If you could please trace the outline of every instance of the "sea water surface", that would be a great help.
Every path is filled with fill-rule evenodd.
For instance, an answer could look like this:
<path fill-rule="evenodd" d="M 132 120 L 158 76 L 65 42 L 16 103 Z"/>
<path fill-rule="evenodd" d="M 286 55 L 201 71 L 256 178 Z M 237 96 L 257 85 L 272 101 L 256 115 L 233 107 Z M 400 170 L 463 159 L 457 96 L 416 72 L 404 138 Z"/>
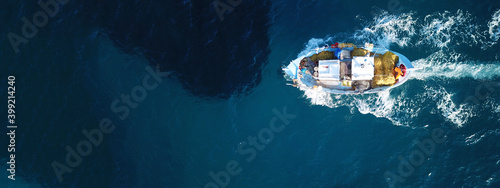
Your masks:
<path fill-rule="evenodd" d="M 500 187 L 500 58 L 500 1 L 432 1 L 422 0 L 402 1 L 282 0 L 233 2 L 232 11 L 224 13 L 221 21 L 212 1 L 148 1 L 90 0 L 83 2 L 69 0 L 27 44 L 20 46 L 20 53 L 15 53 L 7 37 L 8 32 L 21 33 L 23 15 L 28 18 L 41 9 L 34 1 L 6 1 L 0 11 L 2 17 L 0 46 L 2 90 L 7 91 L 7 76 L 16 75 L 16 115 L 18 127 L 16 137 L 16 181 L 7 178 L 8 172 L 2 169 L 0 185 L 6 187 L 389 187 Z M 300 90 L 288 85 L 281 68 L 297 57 L 317 47 L 336 42 L 373 43 L 401 53 L 408 57 L 415 67 L 421 67 L 407 83 L 388 92 L 366 95 L 334 95 L 311 90 Z M 112 133 L 103 135 L 103 141 L 59 180 L 52 165 L 55 161 L 66 165 L 67 146 L 75 148 L 80 141 L 87 139 L 81 131 L 99 128 L 100 121 L 107 118 L 116 126 Z M 161 72 L 158 86 L 141 93 L 140 100 L 127 107 L 128 113 L 116 108 L 127 106 L 122 98 L 135 95 L 144 83 L 144 78 L 153 75 L 149 70 Z M 0 157 L 5 165 L 9 159 L 9 153 L 2 148 Z M 2 137 L 2 143 L 9 143 L 8 137 Z"/>

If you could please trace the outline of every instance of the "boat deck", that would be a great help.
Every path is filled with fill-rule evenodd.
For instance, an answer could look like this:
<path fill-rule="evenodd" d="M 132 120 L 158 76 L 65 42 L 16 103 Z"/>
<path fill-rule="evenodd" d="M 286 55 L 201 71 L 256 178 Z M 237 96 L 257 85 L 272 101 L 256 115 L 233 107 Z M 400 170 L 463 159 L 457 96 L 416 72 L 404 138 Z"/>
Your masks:
<path fill-rule="evenodd" d="M 328 51 L 335 52 L 337 48 L 324 47 L 322 48 L 318 48 L 304 56 L 298 58 L 290 63 L 284 70 L 286 74 L 290 76 L 298 87 L 318 88 L 327 92 L 343 94 L 359 94 L 352 85 L 356 82 L 364 81 L 365 82 L 371 82 L 369 75 L 365 78 L 366 75 L 352 75 L 359 73 L 359 66 L 357 71 L 351 72 L 354 67 L 350 67 L 354 62 L 354 57 L 344 56 L 342 52 L 341 59 L 333 60 L 338 62 L 333 68 L 328 66 L 333 65 L 329 62 L 325 62 L 326 68 L 331 68 L 330 72 L 338 71 L 339 73 L 334 76 L 327 75 L 323 79 L 318 73 L 321 71 L 328 74 L 328 70 L 317 70 L 314 71 L 308 68 L 306 73 L 300 72 L 299 68 L 301 60 L 314 54 L 318 54 L 323 51 Z M 390 86 L 381 86 L 363 91 L 360 93 L 374 93 L 387 90 L 399 86 L 408 80 L 414 68 L 410 61 L 406 57 L 399 53 L 391 51 L 400 58 L 396 65 L 403 64 L 407 69 L 405 76 L 398 79 L 394 85 Z M 372 47 L 359 47 L 367 50 L 375 56 L 374 54 L 383 54 L 390 50 L 384 48 Z M 355 48 L 345 46 L 344 51 L 351 51 Z M 373 73 L 370 77 L 373 78 Z M 359 59 L 365 59 L 356 57 Z M 371 72 L 369 70 L 365 72 Z M 366 57 L 371 57 L 367 55 Z"/>

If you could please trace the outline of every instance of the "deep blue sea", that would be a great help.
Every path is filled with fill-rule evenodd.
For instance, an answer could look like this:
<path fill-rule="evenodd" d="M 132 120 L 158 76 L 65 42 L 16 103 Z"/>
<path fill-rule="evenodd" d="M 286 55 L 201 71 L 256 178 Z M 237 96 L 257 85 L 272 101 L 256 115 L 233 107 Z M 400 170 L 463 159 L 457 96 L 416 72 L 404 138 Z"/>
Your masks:
<path fill-rule="evenodd" d="M 0 187 L 200 187 L 209 188 L 302 187 L 500 187 L 500 0 L 460 0 L 456 1 L 404 0 L 350 1 L 336 0 L 216 0 L 150 1 L 94 0 L 79 1 L 63 0 L 20 1 L 4 0 L 0 10 L 0 45 L 1 117 L 5 118 L 1 134 L 0 158 L 3 164 L 0 170 Z M 335 95 L 312 90 L 300 90 L 290 85 L 281 69 L 299 56 L 317 47 L 336 42 L 373 43 L 404 54 L 419 70 L 403 85 L 384 93 L 363 95 Z M 7 114 L 8 76 L 15 76 L 15 125 L 15 180 L 9 179 L 10 159 Z"/>

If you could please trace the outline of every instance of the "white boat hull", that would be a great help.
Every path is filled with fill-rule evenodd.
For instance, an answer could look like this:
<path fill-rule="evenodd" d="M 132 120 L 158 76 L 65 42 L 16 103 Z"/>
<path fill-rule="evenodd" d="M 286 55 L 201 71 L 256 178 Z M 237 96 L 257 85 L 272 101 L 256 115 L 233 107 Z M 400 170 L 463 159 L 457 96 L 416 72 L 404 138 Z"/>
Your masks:
<path fill-rule="evenodd" d="M 321 52 L 324 51 L 333 51 L 337 48 L 323 47 L 315 50 L 303 56 L 299 57 L 291 62 L 288 66 L 283 69 L 287 77 L 294 81 L 294 86 L 301 88 L 306 88 L 315 89 L 331 93 L 338 94 L 365 94 L 376 93 L 389 90 L 394 88 L 400 86 L 406 82 L 413 73 L 415 69 L 411 63 L 411 61 L 403 55 L 397 52 L 391 51 L 391 52 L 398 56 L 399 60 L 398 64 L 402 64 L 406 67 L 406 71 L 405 75 L 399 78 L 394 85 L 390 86 L 382 86 L 375 88 L 370 89 L 362 92 L 356 91 L 350 87 L 342 87 L 339 81 L 323 81 L 319 79 L 316 79 L 311 76 L 303 76 L 299 71 L 299 66 L 302 59 Z M 364 49 L 381 54 L 383 54 L 388 51 L 390 51 L 384 48 L 372 47 L 368 48 L 364 47 L 362 48 Z"/>

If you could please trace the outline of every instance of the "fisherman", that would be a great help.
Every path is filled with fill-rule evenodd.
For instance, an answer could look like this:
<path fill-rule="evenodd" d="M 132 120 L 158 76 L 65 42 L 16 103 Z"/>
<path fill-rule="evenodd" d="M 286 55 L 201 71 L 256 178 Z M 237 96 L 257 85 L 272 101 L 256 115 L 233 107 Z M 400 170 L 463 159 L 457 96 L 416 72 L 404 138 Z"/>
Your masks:
<path fill-rule="evenodd" d="M 396 80 L 398 80 L 400 76 L 403 76 L 403 74 L 402 70 L 398 67 L 397 66 L 394 70 L 393 74 L 394 74 Z"/>
<path fill-rule="evenodd" d="M 308 57 L 306 57 L 301 60 L 299 68 L 300 71 L 307 74 L 310 74 L 313 75 L 310 73 L 314 72 L 314 68 L 318 66 L 316 62 L 310 61 L 312 60 Z"/>

